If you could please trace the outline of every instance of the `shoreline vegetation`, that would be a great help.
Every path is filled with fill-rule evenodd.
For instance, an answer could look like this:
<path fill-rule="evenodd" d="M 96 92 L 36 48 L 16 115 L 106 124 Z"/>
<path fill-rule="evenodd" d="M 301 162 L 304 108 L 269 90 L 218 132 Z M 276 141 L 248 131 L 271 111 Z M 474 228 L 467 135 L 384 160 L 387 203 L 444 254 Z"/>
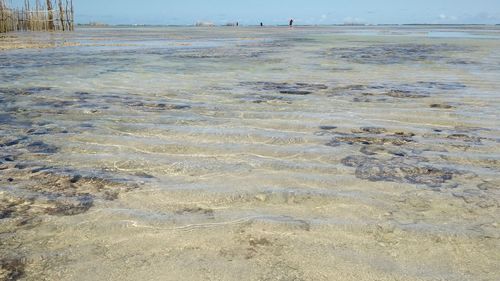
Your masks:
<path fill-rule="evenodd" d="M 74 15 L 73 0 L 49 0 L 43 1 L 37 0 L 33 1 L 29 0 L 25 0 L 23 5 L 20 7 L 15 7 L 9 6 L 6 0 L 0 0 L 0 33 L 4 33 L 16 31 L 74 31 Z"/>

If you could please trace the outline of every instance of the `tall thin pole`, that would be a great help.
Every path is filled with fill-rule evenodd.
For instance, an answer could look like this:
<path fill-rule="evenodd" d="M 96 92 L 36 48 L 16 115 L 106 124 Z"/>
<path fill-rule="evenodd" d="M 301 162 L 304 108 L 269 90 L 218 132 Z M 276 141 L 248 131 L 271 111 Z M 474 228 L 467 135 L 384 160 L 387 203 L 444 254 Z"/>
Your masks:
<path fill-rule="evenodd" d="M 73 0 L 70 0 L 71 10 L 71 26 L 70 30 L 73 31 L 74 31 L 74 15 Z"/>
<path fill-rule="evenodd" d="M 48 15 L 48 29 L 51 31 L 55 30 L 54 29 L 53 12 L 52 4 L 51 0 L 46 0 Z"/>
<path fill-rule="evenodd" d="M 62 1 L 60 0 L 58 0 L 59 10 L 59 17 L 61 25 L 62 31 L 66 31 L 65 30 L 64 13 Z"/>

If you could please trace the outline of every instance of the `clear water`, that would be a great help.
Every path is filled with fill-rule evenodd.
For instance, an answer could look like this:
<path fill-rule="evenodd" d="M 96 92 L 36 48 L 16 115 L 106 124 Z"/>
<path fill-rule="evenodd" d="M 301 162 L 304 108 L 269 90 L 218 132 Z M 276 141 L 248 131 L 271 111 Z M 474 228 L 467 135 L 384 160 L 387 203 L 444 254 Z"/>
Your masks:
<path fill-rule="evenodd" d="M 1 38 L 0 42 L 42 43 L 53 48 L 7 50 L 0 52 L 0 196 L 1 278 L 7 276 L 28 280 L 489 280 L 499 279 L 500 129 L 499 125 L 500 31 L 497 27 L 355 27 L 312 27 L 304 28 L 122 28 L 80 29 L 70 34 L 15 34 L 13 38 Z M 69 42 L 70 47 L 56 47 Z"/>

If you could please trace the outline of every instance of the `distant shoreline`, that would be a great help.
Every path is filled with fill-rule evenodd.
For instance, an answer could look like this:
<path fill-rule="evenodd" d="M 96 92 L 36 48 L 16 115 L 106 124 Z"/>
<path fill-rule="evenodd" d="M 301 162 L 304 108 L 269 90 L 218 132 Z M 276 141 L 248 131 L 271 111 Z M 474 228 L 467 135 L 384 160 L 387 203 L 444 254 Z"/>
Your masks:
<path fill-rule="evenodd" d="M 469 26 L 485 26 L 489 27 L 494 26 L 500 26 L 500 22 L 499 24 L 422 24 L 417 23 L 413 24 L 329 24 L 307 25 L 294 25 L 294 27 L 332 27 L 336 26 L 343 27 L 373 27 L 396 26 L 438 26 L 447 27 L 454 26 L 458 27 Z M 218 27 L 239 28 L 235 26 L 229 26 L 225 24 L 216 25 L 198 26 L 194 24 L 188 25 L 170 25 L 136 24 L 80 24 L 82 23 L 76 25 L 79 27 L 106 28 L 121 27 Z M 280 25 L 264 25 L 263 27 L 289 27 L 285 23 Z M 256 24 L 254 25 L 241 25 L 238 27 L 261 27 L 260 25 Z"/>
<path fill-rule="evenodd" d="M 332 32 L 339 34 L 361 34 L 365 36 L 373 35 L 389 36 L 393 34 L 400 35 L 415 31 L 422 34 L 426 37 L 469 38 L 473 37 L 477 39 L 489 39 L 500 40 L 500 30 L 499 25 L 428 25 L 420 24 L 388 25 L 298 25 L 294 27 L 296 32 L 284 25 L 278 25 L 259 27 L 261 26 L 247 26 L 233 27 L 224 25 L 210 26 L 178 25 L 94 25 L 77 25 L 75 29 L 90 33 L 102 31 L 105 32 L 113 32 L 113 30 L 136 30 L 140 33 L 143 28 L 145 32 L 149 29 L 154 32 L 159 31 L 167 33 L 174 32 L 178 29 L 182 32 L 192 30 L 198 30 L 201 32 L 228 32 L 232 34 L 247 34 L 252 32 L 261 31 L 261 33 L 288 33 L 288 31 L 299 34 L 317 30 L 325 33 Z M 55 32 L 50 36 L 33 36 L 33 32 L 14 32 L 3 35 L 0 41 L 0 52 L 3 51 L 23 49 L 40 49 L 66 47 L 87 46 L 102 46 L 102 44 L 94 42 L 88 43 L 83 43 L 77 40 L 68 40 L 68 37 L 62 33 Z M 119 46 L 122 44 L 119 43 L 112 46 Z M 394 34 L 390 31 L 399 31 Z M 469 36 L 465 33 L 471 33 Z"/>

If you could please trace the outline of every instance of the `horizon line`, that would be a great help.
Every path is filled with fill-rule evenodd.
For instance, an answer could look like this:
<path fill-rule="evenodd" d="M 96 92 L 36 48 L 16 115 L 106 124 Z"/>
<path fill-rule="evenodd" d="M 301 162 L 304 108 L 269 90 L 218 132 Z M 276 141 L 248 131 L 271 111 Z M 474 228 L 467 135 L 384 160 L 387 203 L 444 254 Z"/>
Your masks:
<path fill-rule="evenodd" d="M 352 23 L 341 23 L 337 24 L 294 24 L 294 27 L 322 26 L 416 26 L 420 25 L 433 26 L 496 26 L 500 25 L 500 23 L 431 23 L 380 23 L 374 24 Z M 135 26 L 148 27 L 146 26 L 155 27 L 159 27 L 163 26 L 168 27 L 260 27 L 259 23 L 250 25 L 246 24 L 239 24 L 239 26 L 229 25 L 233 23 L 217 24 L 209 22 L 199 22 L 207 25 L 198 26 L 197 23 L 191 24 L 112 24 L 97 22 L 89 22 L 87 23 L 76 23 L 76 25 L 81 26 L 108 27 L 120 27 L 127 26 L 131 27 Z M 290 25 L 284 24 L 271 24 L 267 25 L 262 26 L 264 27 L 287 27 Z"/>

